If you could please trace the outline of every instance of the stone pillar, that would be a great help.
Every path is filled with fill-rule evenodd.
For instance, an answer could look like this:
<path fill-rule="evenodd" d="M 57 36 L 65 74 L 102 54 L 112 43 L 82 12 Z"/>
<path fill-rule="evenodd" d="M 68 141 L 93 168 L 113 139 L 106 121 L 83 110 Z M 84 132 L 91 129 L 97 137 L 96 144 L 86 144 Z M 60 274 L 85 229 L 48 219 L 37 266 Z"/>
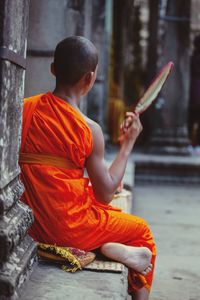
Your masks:
<path fill-rule="evenodd" d="M 25 94 L 26 97 L 48 91 L 54 89 L 55 81 L 50 71 L 50 65 L 53 60 L 54 49 L 59 41 L 71 35 L 79 35 L 89 37 L 91 28 L 90 24 L 91 12 L 91 0 L 59 0 L 59 2 L 54 0 L 31 0 L 30 7 L 30 18 L 29 25 L 28 46 L 27 69 L 26 75 Z M 84 100 L 81 110 L 86 111 L 87 108 Z"/>
<path fill-rule="evenodd" d="M 2 0 L 0 2 L 0 90 L 0 299 L 17 299 L 20 290 L 27 278 L 34 261 L 36 252 L 36 245 L 31 238 L 27 235 L 27 231 L 33 220 L 33 215 L 30 209 L 18 200 L 23 192 L 23 187 L 19 179 L 20 169 L 18 165 L 18 155 L 20 143 L 21 129 L 21 124 L 22 102 L 24 91 L 24 78 L 25 72 L 24 68 L 25 64 L 27 28 L 29 8 L 29 0 L 18 0 L 14 1 Z"/>
<path fill-rule="evenodd" d="M 155 105 L 155 111 L 152 118 L 153 125 L 154 128 L 151 140 L 151 150 L 156 153 L 175 154 L 187 154 L 188 137 L 187 130 L 187 111 L 189 91 L 189 44 L 190 22 L 190 0 L 176 0 L 178 1 L 169 0 L 167 3 L 166 12 L 160 16 L 159 28 L 158 63 L 159 70 L 166 62 L 172 60 L 175 65 L 172 74 L 165 85 L 160 96 Z"/>
<path fill-rule="evenodd" d="M 152 78 L 156 75 L 156 66 L 158 57 L 157 48 L 156 46 L 158 42 L 158 31 L 159 11 L 159 4 L 160 0 L 148 0 L 149 12 L 149 21 L 148 28 L 149 32 L 148 45 L 148 49 L 147 68 L 147 83 L 151 82 Z"/>
<path fill-rule="evenodd" d="M 141 48 L 139 43 L 140 33 L 140 25 L 138 26 L 138 18 L 136 21 L 136 10 L 140 11 L 139 10 L 139 6 L 135 9 L 134 5 L 132 0 L 128 0 L 125 6 L 120 0 L 119 14 L 122 18 L 115 20 L 118 29 L 114 38 L 118 40 L 119 31 L 121 31 L 121 41 L 121 45 L 118 46 L 120 50 L 116 49 L 116 50 L 121 52 L 121 64 L 118 69 L 119 76 L 121 76 L 120 80 L 120 84 L 122 92 L 122 97 L 125 105 L 129 106 L 133 105 L 134 102 L 138 96 L 137 94 L 138 90 L 135 83 L 139 83 L 139 90 L 140 88 L 140 83 L 141 59 Z"/>
<path fill-rule="evenodd" d="M 126 34 L 124 30 L 125 27 L 124 24 L 127 20 L 128 19 L 126 13 L 127 3 L 125 6 L 122 0 L 116 0 L 114 1 L 113 2 L 113 6 L 112 37 L 111 62 L 111 67 L 110 78 L 111 92 L 112 96 L 121 97 L 122 97 L 123 81 L 124 58 L 124 53 L 123 53 L 125 42 L 127 38 Z M 117 86 L 117 91 L 112 92 L 112 86 L 113 84 Z M 125 49 L 128 50 L 126 57 L 130 57 L 129 53 L 129 49 Z M 128 3 L 130 2 L 129 0 Z M 126 59 L 127 62 L 127 58 Z"/>
<path fill-rule="evenodd" d="M 107 110 L 108 86 L 108 66 L 109 60 L 111 39 L 112 21 L 112 0 L 104 0 L 100 1 L 96 0 L 91 2 L 92 9 L 91 32 L 91 40 L 95 45 L 98 51 L 99 55 L 99 65 L 98 69 L 97 78 L 93 88 L 88 95 L 87 100 L 87 112 L 88 116 L 94 120 L 101 125 L 101 126 L 105 131 L 105 117 Z"/>

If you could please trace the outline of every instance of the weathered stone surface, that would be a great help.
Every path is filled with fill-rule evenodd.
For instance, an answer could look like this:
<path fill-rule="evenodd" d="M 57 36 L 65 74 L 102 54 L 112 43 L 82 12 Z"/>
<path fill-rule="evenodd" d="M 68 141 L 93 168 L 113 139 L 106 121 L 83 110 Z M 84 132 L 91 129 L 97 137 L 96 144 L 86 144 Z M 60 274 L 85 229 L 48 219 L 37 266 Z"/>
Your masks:
<path fill-rule="evenodd" d="M 31 225 L 33 221 L 33 214 L 30 208 L 29 208 L 24 204 L 22 202 L 18 202 L 9 212 L 0 219 L 0 246 L 1 244 L 0 253 L 0 263 L 7 260 L 10 254 L 21 241 L 23 239 L 27 232 L 27 230 Z"/>
<path fill-rule="evenodd" d="M 40 262 L 31 276 L 27 286 L 20 296 L 20 300 L 56 300 L 54 299 L 60 300 L 64 299 L 77 300 L 81 299 L 86 300 L 99 300 L 103 299 L 116 300 L 124 300 L 127 296 L 127 270 L 122 273 L 96 272 L 83 270 L 75 273 L 68 273 L 63 271 L 58 267 Z"/>
<path fill-rule="evenodd" d="M 33 267 L 33 265 L 36 260 L 36 245 L 28 235 L 15 250 L 10 256 L 8 260 L 3 263 L 0 267 L 0 299 L 18 299 L 18 295 L 19 291 L 29 276 Z"/>
<path fill-rule="evenodd" d="M 18 150 L 20 141 L 21 125 L 20 121 L 21 119 L 21 100 L 23 97 L 23 91 L 24 71 L 20 67 L 10 63 L 10 61 L 0 60 L 0 67 L 1 71 L 0 76 L 0 134 L 0 190 L 18 175 L 20 171 L 18 165 Z M 0 11 L 1 15 L 0 22 L 0 47 L 6 47 L 18 53 L 23 56 L 25 55 L 26 47 L 26 42 L 25 38 L 27 33 L 27 28 L 28 14 L 23 12 L 28 10 L 29 0 L 24 0 L 10 1 L 2 0 L 0 3 Z M 15 122 L 19 119 L 18 123 Z"/>
<path fill-rule="evenodd" d="M 0 59 L 0 246 L 0 300 L 7 299 L 5 300 L 17 299 L 19 290 L 27 278 L 36 256 L 36 245 L 30 237 L 25 237 L 27 230 L 33 221 L 33 215 L 30 209 L 18 201 L 23 192 L 23 186 L 20 182 L 19 177 L 20 169 L 18 165 L 18 158 L 21 136 L 22 102 L 24 91 L 24 77 L 25 73 L 24 69 L 7 59 Z M 23 57 L 26 55 L 26 42 L 29 8 L 29 0 L 15 0 L 17 1 L 2 0 L 0 3 L 0 46 L 8 49 Z"/>
<path fill-rule="evenodd" d="M 0 3 L 0 45 L 5 46 L 14 51 L 22 55 L 25 55 L 26 47 L 27 26 L 28 20 L 29 0 L 19 0 L 13 1 L 5 0 L 1 0 Z"/>
<path fill-rule="evenodd" d="M 7 185 L 6 185 L 4 189 L 0 189 L 0 219 L 4 213 L 5 215 L 6 213 L 16 202 L 21 196 L 24 190 L 24 188 L 21 182 L 17 176 L 16 178 Z"/>
<path fill-rule="evenodd" d="M 15 177 L 19 175 L 20 171 L 18 164 L 18 152 L 20 140 L 21 130 L 21 122 L 18 121 L 21 120 L 22 107 L 21 100 L 23 96 L 23 87 L 24 71 L 18 67 L 14 65 L 11 66 L 11 63 L 7 61 L 1 61 L 0 64 L 1 74 L 0 83 L 1 87 L 0 92 L 0 135 L 1 133 L 0 142 L 0 189 L 3 189 L 10 181 L 14 180 Z"/>

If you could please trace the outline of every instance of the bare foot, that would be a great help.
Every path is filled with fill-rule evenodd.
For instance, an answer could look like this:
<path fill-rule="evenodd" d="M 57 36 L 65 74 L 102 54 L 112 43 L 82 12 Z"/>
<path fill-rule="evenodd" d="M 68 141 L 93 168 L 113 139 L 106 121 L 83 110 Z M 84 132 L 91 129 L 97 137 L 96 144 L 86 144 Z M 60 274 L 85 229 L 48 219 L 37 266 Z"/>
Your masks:
<path fill-rule="evenodd" d="M 146 275 L 152 270 L 151 259 L 152 254 L 150 250 L 146 247 L 134 247 L 125 245 L 118 243 L 105 243 L 101 248 L 101 252 L 106 256 L 112 259 L 122 263 L 128 267 L 134 269 L 134 270 L 139 272 L 144 275 Z"/>

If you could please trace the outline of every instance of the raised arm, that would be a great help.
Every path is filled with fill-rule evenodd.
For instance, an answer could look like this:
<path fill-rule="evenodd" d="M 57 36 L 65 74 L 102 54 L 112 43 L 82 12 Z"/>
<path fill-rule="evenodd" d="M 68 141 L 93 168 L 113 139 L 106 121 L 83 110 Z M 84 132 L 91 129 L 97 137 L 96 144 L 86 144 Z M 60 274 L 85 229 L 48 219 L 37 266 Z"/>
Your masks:
<path fill-rule="evenodd" d="M 127 113 L 125 121 L 122 125 L 122 134 L 120 139 L 121 143 L 120 149 L 117 155 L 109 169 L 106 166 L 104 159 L 104 149 L 105 147 L 103 134 L 101 128 L 98 124 L 94 123 L 90 126 L 92 130 L 93 138 L 93 142 L 94 146 L 91 154 L 88 158 L 86 162 L 86 166 L 89 177 L 92 184 L 94 193 L 96 198 L 99 202 L 108 203 L 112 200 L 114 194 L 122 179 L 124 175 L 128 157 L 138 136 L 142 129 L 141 122 L 140 124 L 139 116 L 133 113 Z"/>

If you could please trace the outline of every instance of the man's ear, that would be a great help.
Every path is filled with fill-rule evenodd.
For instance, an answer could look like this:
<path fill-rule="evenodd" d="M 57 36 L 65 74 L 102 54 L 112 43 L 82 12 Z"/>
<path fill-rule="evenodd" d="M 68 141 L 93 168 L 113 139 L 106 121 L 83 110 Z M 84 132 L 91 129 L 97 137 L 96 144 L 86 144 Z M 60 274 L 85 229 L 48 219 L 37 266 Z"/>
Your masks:
<path fill-rule="evenodd" d="M 55 77 L 55 72 L 54 63 L 52 62 L 50 67 L 51 71 L 51 72 Z"/>
<path fill-rule="evenodd" d="M 89 72 L 85 74 L 85 80 L 84 80 L 86 85 L 89 86 L 91 84 L 94 74 L 94 72 Z"/>

